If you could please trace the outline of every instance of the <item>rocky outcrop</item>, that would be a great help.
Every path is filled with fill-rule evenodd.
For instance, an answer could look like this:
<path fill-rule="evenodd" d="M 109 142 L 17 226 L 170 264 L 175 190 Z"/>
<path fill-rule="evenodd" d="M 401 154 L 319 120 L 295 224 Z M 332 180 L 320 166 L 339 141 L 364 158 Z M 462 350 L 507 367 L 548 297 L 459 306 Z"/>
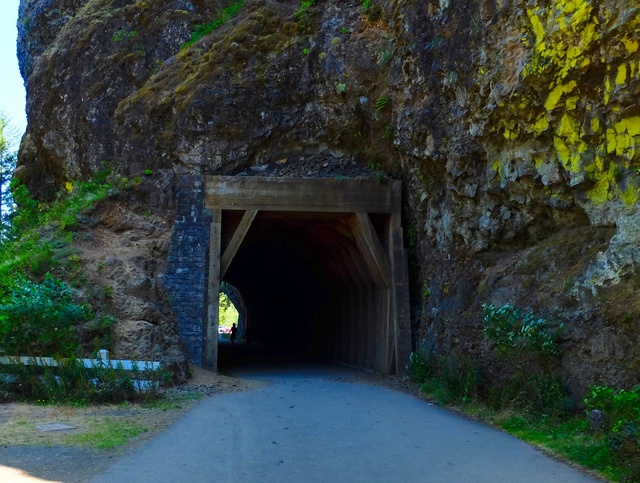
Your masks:
<path fill-rule="evenodd" d="M 150 212 L 148 208 L 130 196 L 124 199 L 118 194 L 96 208 L 83 219 L 74 245 L 79 250 L 78 259 L 83 265 L 87 280 L 77 284 L 81 296 L 95 291 L 104 304 L 100 311 L 113 315 L 117 322 L 114 328 L 113 357 L 160 361 L 165 368 L 173 372 L 176 380 L 184 379 L 188 365 L 176 327 L 164 279 L 171 235 L 171 225 L 164 218 Z"/>
<path fill-rule="evenodd" d="M 407 237 L 413 254 L 414 336 L 440 352 L 459 350 L 491 366 L 491 356 L 480 329 L 480 302 L 509 303 L 566 323 L 562 374 L 577 394 L 593 381 L 621 385 L 637 382 L 640 354 L 637 349 L 640 312 L 640 215 L 638 211 L 640 150 L 640 11 L 632 0 L 447 1 L 379 0 L 364 2 L 316 1 L 312 6 L 285 0 L 246 0 L 239 14 L 189 47 L 180 48 L 197 25 L 219 17 L 223 4 L 215 1 L 114 0 L 23 2 L 20 46 L 22 72 L 27 82 L 29 123 L 16 175 L 44 198 L 69 179 L 88 178 L 108 164 L 124 176 L 141 176 L 146 169 L 154 174 L 143 181 L 149 207 L 170 208 L 175 175 L 182 173 L 234 174 L 283 159 L 307 159 L 315 154 L 349 160 L 403 179 L 406 193 Z"/>

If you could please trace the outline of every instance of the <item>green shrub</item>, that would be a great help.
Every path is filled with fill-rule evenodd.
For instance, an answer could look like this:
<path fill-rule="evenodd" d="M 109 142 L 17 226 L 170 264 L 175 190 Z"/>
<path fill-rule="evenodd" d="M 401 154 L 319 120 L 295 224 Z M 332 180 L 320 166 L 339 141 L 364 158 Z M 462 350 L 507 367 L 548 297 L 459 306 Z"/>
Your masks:
<path fill-rule="evenodd" d="M 473 362 L 468 358 L 464 357 L 460 357 L 455 354 L 450 354 L 441 358 L 439 365 L 440 379 L 443 380 L 452 402 L 457 402 L 466 403 L 476 397 L 481 381 L 481 376 L 480 372 Z"/>
<path fill-rule="evenodd" d="M 596 409 L 601 411 L 606 415 L 605 424 L 605 430 L 617 431 L 619 427 L 627 422 L 640 422 L 640 384 L 631 390 L 620 389 L 616 390 L 608 386 L 591 385 L 588 389 L 588 396 L 583 400 L 586 406 L 588 411 Z"/>
<path fill-rule="evenodd" d="M 483 328 L 485 334 L 495 345 L 496 352 L 505 356 L 515 358 L 519 360 L 530 355 L 546 359 L 558 356 L 560 351 L 556 342 L 563 330 L 563 324 L 555 324 L 536 316 L 532 312 L 524 314 L 514 307 L 508 304 L 498 308 L 490 304 L 482 304 L 484 313 Z"/>
<path fill-rule="evenodd" d="M 411 353 L 407 369 L 411 379 L 421 384 L 421 391 L 433 397 L 441 405 L 453 403 L 467 403 L 476 397 L 481 381 L 481 373 L 470 359 L 451 354 L 437 358 L 433 357 L 422 351 Z"/>
<path fill-rule="evenodd" d="M 409 359 L 409 363 L 407 366 L 407 371 L 410 379 L 416 382 L 421 383 L 425 382 L 433 373 L 431 364 L 430 364 L 427 356 L 421 351 L 411 352 Z"/>
<path fill-rule="evenodd" d="M 572 409 L 572 402 L 566 395 L 560 378 L 552 373 L 549 362 L 561 355 L 557 342 L 563 330 L 562 324 L 557 324 L 536 316 L 531 312 L 524 314 L 514 307 L 508 304 L 498 308 L 490 304 L 483 304 L 483 330 L 486 337 L 494 343 L 494 351 L 511 365 L 512 372 L 507 383 L 501 382 L 499 386 L 492 387 L 489 392 L 489 403 L 496 409 L 516 407 L 541 415 L 557 416 L 566 413 Z"/>
<path fill-rule="evenodd" d="M 22 277 L 15 279 L 13 288 L 0 307 L 0 346 L 4 352 L 10 355 L 44 355 L 59 354 L 70 355 L 77 351 L 79 344 L 74 328 L 78 323 L 88 320 L 92 314 L 90 308 L 83 304 L 79 305 L 73 302 L 69 288 L 59 280 L 47 276 L 42 283 L 38 284 Z"/>
<path fill-rule="evenodd" d="M 107 196 L 111 185 L 102 183 L 67 182 L 66 187 L 52 203 L 41 204 L 32 199 L 24 186 L 13 181 L 12 187 L 18 207 L 10 227 L 0 239 L 0 352 L 12 355 L 54 355 L 69 356 L 79 352 L 79 342 L 75 327 L 94 318 L 94 312 L 88 304 L 75 301 L 69 285 L 76 286 L 78 281 L 83 279 L 79 256 L 75 255 L 75 250 L 67 245 L 72 239 L 79 214 L 89 209 L 99 200 Z"/>
<path fill-rule="evenodd" d="M 73 357 L 56 358 L 57 366 L 55 367 L 33 365 L 29 366 L 4 364 L 0 366 L 0 372 L 5 375 L 0 381 L 0 393 L 13 395 L 23 400 L 81 404 L 130 401 L 137 399 L 153 399 L 159 395 L 155 384 L 160 382 L 164 375 L 163 371 L 144 368 L 139 371 L 128 371 L 119 366 L 87 367 L 79 360 Z M 139 379 L 151 382 L 151 388 L 141 392 L 136 386 L 134 375 Z"/>
<path fill-rule="evenodd" d="M 604 415 L 602 430 L 605 434 L 604 441 L 615 456 L 625 475 L 625 481 L 640 481 L 640 384 L 630 390 L 620 389 L 614 389 L 608 386 L 589 385 L 588 395 L 584 400 L 588 413 L 594 410 L 602 411 Z"/>

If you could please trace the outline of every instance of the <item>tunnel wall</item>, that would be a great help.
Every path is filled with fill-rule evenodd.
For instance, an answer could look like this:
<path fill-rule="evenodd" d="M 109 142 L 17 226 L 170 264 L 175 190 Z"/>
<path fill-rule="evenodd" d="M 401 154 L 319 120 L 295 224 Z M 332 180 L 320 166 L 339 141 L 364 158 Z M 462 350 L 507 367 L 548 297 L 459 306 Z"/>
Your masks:
<path fill-rule="evenodd" d="M 206 300 L 206 273 L 210 224 L 212 220 L 211 212 L 204 207 L 204 178 L 200 176 L 181 176 L 176 185 L 176 219 L 173 231 L 165 278 L 165 283 L 171 298 L 172 308 L 178 324 L 178 328 L 189 362 L 198 365 L 202 365 L 202 342 Z"/>

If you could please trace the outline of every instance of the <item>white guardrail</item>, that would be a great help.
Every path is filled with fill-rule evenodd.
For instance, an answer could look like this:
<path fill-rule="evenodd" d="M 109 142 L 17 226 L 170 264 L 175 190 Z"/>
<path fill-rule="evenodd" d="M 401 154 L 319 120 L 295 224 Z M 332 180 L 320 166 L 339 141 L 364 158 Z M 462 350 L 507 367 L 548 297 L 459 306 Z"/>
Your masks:
<path fill-rule="evenodd" d="M 77 359 L 77 361 L 87 368 L 118 368 L 129 371 L 157 371 L 160 367 L 160 363 L 155 361 L 115 360 L 110 359 L 108 350 L 103 349 L 98 351 L 98 357 L 94 359 L 88 358 Z M 57 367 L 62 359 L 57 359 L 50 357 L 18 356 L 0 356 L 0 365 L 32 365 L 48 367 Z M 145 380 L 134 380 L 134 385 L 139 391 L 143 392 L 153 387 L 158 388 L 160 382 Z M 5 378 L 13 376 L 4 376 Z"/>

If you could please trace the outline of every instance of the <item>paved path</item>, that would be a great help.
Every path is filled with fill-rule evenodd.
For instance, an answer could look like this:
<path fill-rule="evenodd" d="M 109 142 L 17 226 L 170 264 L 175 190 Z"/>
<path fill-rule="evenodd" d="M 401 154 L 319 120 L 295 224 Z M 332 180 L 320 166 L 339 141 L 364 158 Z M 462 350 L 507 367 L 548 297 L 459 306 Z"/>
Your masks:
<path fill-rule="evenodd" d="M 266 370 L 262 373 L 244 373 L 239 376 L 271 380 L 272 384 L 260 389 L 205 398 L 195 409 L 133 454 L 122 459 L 112 468 L 95 479 L 94 483 L 184 483 L 237 482 L 241 483 L 382 482 L 536 482 L 591 482 L 596 481 L 573 469 L 549 458 L 526 444 L 499 431 L 455 415 L 411 396 L 380 387 L 355 382 L 350 373 L 338 368 L 282 370 Z"/>

